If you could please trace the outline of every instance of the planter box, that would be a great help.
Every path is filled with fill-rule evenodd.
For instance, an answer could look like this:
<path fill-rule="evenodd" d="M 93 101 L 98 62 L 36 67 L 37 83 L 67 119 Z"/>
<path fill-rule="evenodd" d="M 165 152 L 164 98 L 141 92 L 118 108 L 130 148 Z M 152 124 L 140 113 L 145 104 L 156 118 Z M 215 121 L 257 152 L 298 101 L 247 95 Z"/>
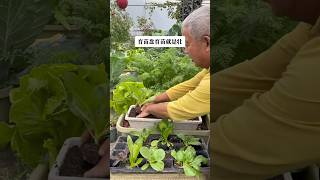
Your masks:
<path fill-rule="evenodd" d="M 48 180 L 97 180 L 108 179 L 106 178 L 92 178 L 78 177 L 62 176 L 58 175 L 60 174 L 60 168 L 62 165 L 65 158 L 66 154 L 71 147 L 75 146 L 79 146 L 81 145 L 81 141 L 80 137 L 74 137 L 67 139 L 63 145 L 57 157 L 56 163 L 53 165 L 49 173 Z"/>
<path fill-rule="evenodd" d="M 164 160 L 165 166 L 163 172 L 158 172 L 149 167 L 148 169 L 144 171 L 137 167 L 130 169 L 128 168 L 129 164 L 125 160 L 124 162 L 120 162 L 114 166 L 114 162 L 116 161 L 116 155 L 120 152 L 124 152 L 128 151 L 128 147 L 126 141 L 126 137 L 120 136 L 117 141 L 114 147 L 110 152 L 110 174 L 111 179 L 124 179 L 124 177 L 131 179 L 189 179 L 199 179 L 196 177 L 188 177 L 184 175 L 183 169 L 175 165 L 175 159 L 170 156 L 171 150 L 166 149 L 165 151 L 167 155 Z M 197 155 L 202 155 L 206 157 L 210 160 L 206 147 L 202 140 L 202 144 L 200 149 L 196 150 Z M 208 162 L 208 166 L 201 167 L 202 176 L 209 176 L 210 167 L 209 166 L 210 162 Z M 160 138 L 158 137 L 154 137 L 154 135 L 150 135 L 146 141 L 148 145 L 152 140 Z M 174 147 L 182 143 L 176 142 L 172 142 L 174 145 Z M 137 139 L 133 136 L 133 140 Z M 140 166 L 146 161 L 144 160 Z"/>
<path fill-rule="evenodd" d="M 205 116 L 202 123 L 205 124 L 205 128 L 208 130 L 178 130 L 174 129 L 173 134 L 178 134 L 180 133 L 186 135 L 190 135 L 202 138 L 205 140 L 206 144 L 208 144 L 209 139 L 210 135 L 209 124 L 210 124 L 210 120 L 206 117 Z M 140 129 L 136 129 L 131 127 L 124 127 L 123 124 L 124 119 L 124 115 L 121 115 L 118 119 L 116 126 L 117 130 L 122 136 L 127 136 L 125 135 L 131 134 L 129 133 L 133 131 L 137 131 Z"/>
<path fill-rule="evenodd" d="M 125 117 L 125 120 L 129 121 L 130 126 L 133 128 L 141 130 L 144 128 L 150 128 L 154 127 L 154 124 L 159 122 L 163 119 L 149 118 L 145 118 L 129 117 L 129 114 L 131 110 L 135 107 L 135 105 L 131 105 Z M 198 125 L 202 123 L 202 119 L 199 115 L 196 120 L 185 120 L 173 121 L 174 125 L 174 129 L 181 130 L 193 130 L 197 129 Z"/>

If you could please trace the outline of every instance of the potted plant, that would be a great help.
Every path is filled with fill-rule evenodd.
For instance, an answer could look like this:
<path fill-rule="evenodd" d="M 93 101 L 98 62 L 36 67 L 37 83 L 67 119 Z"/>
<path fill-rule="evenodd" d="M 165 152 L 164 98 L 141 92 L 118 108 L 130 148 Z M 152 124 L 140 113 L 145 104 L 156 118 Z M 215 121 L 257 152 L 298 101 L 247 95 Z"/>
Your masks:
<path fill-rule="evenodd" d="M 97 164 L 101 158 L 98 153 L 100 143 L 106 139 L 107 131 L 106 129 L 109 125 L 107 119 L 107 95 L 108 95 L 107 91 L 106 76 L 105 72 L 94 72 L 96 73 L 93 78 L 88 80 L 82 78 L 73 73 L 65 73 L 64 78 L 67 95 L 67 103 L 69 106 L 71 111 L 81 119 L 85 125 L 94 141 L 81 143 L 79 138 L 74 139 L 74 138 L 66 140 L 58 155 L 56 163 L 52 168 L 49 175 L 49 180 L 69 178 L 66 176 L 77 177 L 83 177 L 83 173 Z M 91 81 L 101 82 L 94 86 L 88 82 Z M 83 72 L 84 75 L 89 72 Z"/>
<path fill-rule="evenodd" d="M 50 14 L 50 4 L 45 1 L 34 1 L 30 0 L 24 1 L 16 1 L 11 0 L 7 1 L 1 1 L 0 4 L 1 9 L 0 14 L 1 17 L 7 17 L 0 19 L 0 31 L 4 32 L 0 34 L 0 83 L 0 120 L 4 121 L 8 121 L 9 101 L 9 92 L 14 84 L 17 80 L 18 73 L 24 70 L 28 66 L 30 58 L 27 49 L 33 42 L 36 37 L 40 34 L 45 24 L 48 22 Z M 16 12 L 18 8 L 20 12 Z M 19 16 L 16 14 L 19 13 Z"/>
<path fill-rule="evenodd" d="M 80 104 L 86 106 L 89 104 L 96 107 L 94 104 L 98 97 L 99 104 L 104 105 L 101 99 L 107 99 L 105 95 L 106 77 L 104 65 L 83 65 L 81 66 L 69 64 L 54 64 L 52 65 L 43 65 L 34 68 L 20 79 L 20 87 L 13 89 L 10 93 L 10 97 L 12 104 L 10 111 L 10 124 L 6 123 L 0 123 L 0 146 L 2 147 L 10 143 L 11 149 L 17 153 L 19 159 L 29 166 L 34 167 L 41 163 L 53 165 L 60 148 L 67 138 L 80 136 L 85 129 L 85 125 L 98 133 L 93 133 L 95 137 L 102 136 L 102 130 L 108 122 L 105 117 L 104 125 L 85 121 L 80 119 L 79 114 L 89 116 L 88 113 L 93 114 L 86 109 L 84 112 L 78 113 L 77 108 L 74 104 Z M 86 84 L 86 86 L 76 89 L 77 93 L 81 89 L 89 95 L 95 89 L 97 97 L 83 102 L 83 98 L 78 97 L 74 94 L 75 88 L 69 86 L 76 86 L 78 82 Z M 96 108 L 96 116 L 101 116 L 107 113 L 106 108 L 102 109 Z M 76 79 L 73 84 L 69 84 L 70 78 Z M 97 137 L 94 142 L 98 142 Z"/>

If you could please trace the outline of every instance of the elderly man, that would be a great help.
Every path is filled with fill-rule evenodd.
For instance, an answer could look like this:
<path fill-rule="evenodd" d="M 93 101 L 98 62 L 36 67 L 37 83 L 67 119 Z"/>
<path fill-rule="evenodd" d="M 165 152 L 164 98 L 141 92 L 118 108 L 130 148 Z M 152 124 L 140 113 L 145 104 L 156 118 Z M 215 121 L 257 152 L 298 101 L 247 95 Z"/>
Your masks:
<path fill-rule="evenodd" d="M 210 112 L 210 15 L 208 6 L 202 6 L 194 11 L 183 21 L 182 28 L 182 34 L 186 39 L 185 53 L 189 55 L 197 66 L 204 69 L 191 79 L 177 85 L 156 97 L 155 98 L 152 103 L 144 105 L 142 109 L 142 113 L 137 117 L 144 117 L 150 114 L 164 118 L 169 118 L 174 120 L 191 119 L 195 117 L 207 114 Z"/>
<path fill-rule="evenodd" d="M 211 124 L 211 134 L 210 151 L 213 160 L 211 165 L 212 169 L 211 180 L 262 180 L 292 170 L 304 167 L 314 163 L 320 162 L 320 55 L 320 0 L 267 0 L 276 15 L 285 16 L 297 21 L 303 21 L 294 30 L 283 37 L 269 49 L 251 60 L 242 63 L 217 73 L 213 74 L 212 89 L 214 106 L 212 114 L 215 122 Z"/>

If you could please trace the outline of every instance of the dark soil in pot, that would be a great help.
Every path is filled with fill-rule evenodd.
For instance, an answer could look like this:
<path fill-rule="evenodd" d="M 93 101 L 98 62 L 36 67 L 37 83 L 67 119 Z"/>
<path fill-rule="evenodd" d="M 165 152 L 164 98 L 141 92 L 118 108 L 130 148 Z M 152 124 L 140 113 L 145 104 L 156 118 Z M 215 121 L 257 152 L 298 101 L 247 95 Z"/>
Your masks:
<path fill-rule="evenodd" d="M 154 140 L 159 140 L 161 136 L 157 134 L 151 134 L 151 136 L 150 134 L 144 144 L 145 145 L 151 145 L 151 142 Z"/>
<path fill-rule="evenodd" d="M 166 151 L 170 150 L 170 146 L 169 148 L 166 144 L 162 144 L 160 141 L 158 144 L 158 148 L 163 149 L 165 151 Z"/>
<path fill-rule="evenodd" d="M 141 112 L 141 108 L 138 104 L 137 106 L 131 109 L 129 113 L 129 117 L 134 117 L 138 116 Z M 143 118 L 150 118 L 159 119 L 159 118 L 153 115 L 149 115 Z"/>
<path fill-rule="evenodd" d="M 79 147 L 78 146 L 74 146 L 68 150 L 62 165 L 60 169 L 60 175 L 63 176 L 83 177 L 83 174 L 90 169 L 96 165 L 100 159 L 101 158 L 98 153 L 99 146 L 91 142 L 90 143 L 86 143 Z"/>
<path fill-rule="evenodd" d="M 177 151 L 184 147 L 184 144 L 182 143 L 174 143 L 173 148 L 173 149 Z"/>
<path fill-rule="evenodd" d="M 198 125 L 197 130 L 208 130 L 208 125 L 206 121 L 205 120 L 206 117 L 204 116 L 202 116 L 202 120 L 203 119 L 201 124 Z"/>
<path fill-rule="evenodd" d="M 128 121 L 127 120 L 123 120 L 123 125 L 122 126 L 127 128 L 131 126 L 130 125 Z"/>
<path fill-rule="evenodd" d="M 179 138 L 177 137 L 179 136 L 173 135 L 169 135 L 168 140 L 173 143 L 182 143 L 182 140 Z"/>

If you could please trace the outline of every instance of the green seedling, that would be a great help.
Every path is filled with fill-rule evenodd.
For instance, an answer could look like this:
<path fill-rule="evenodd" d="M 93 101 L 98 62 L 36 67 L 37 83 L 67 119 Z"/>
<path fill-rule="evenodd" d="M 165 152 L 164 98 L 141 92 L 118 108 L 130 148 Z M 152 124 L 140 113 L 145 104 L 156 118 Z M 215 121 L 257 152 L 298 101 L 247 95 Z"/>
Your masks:
<path fill-rule="evenodd" d="M 139 139 L 140 137 L 143 141 L 144 142 L 146 141 L 149 136 L 152 132 L 154 130 L 150 129 L 147 129 L 145 128 L 141 131 L 133 131 L 129 133 L 131 134 L 138 137 Z"/>
<path fill-rule="evenodd" d="M 183 149 L 182 149 L 177 152 L 174 150 L 171 151 L 171 156 L 175 159 L 177 160 L 178 164 L 179 165 L 183 167 L 185 175 L 188 176 L 200 176 L 201 172 L 200 171 L 201 163 L 208 164 L 208 159 L 201 155 L 196 156 L 196 152 L 194 148 L 192 146 L 188 146 L 185 150 Z"/>
<path fill-rule="evenodd" d="M 142 162 L 143 158 L 138 158 L 139 152 L 143 144 L 143 139 L 141 138 L 139 138 L 133 143 L 132 139 L 130 135 L 128 135 L 127 140 L 127 142 L 129 150 L 129 156 L 130 168 L 133 168 L 137 166 Z"/>
<path fill-rule="evenodd" d="M 162 149 L 158 149 L 154 147 L 146 148 L 148 147 L 143 147 L 140 149 L 140 153 L 147 161 L 147 163 L 142 166 L 141 169 L 144 170 L 146 170 L 150 165 L 154 170 L 159 171 L 163 171 L 164 167 L 164 163 L 163 160 L 165 157 L 165 151 Z"/>
<path fill-rule="evenodd" d="M 165 119 L 163 120 L 162 120 L 157 124 L 156 129 L 160 132 L 161 136 L 161 139 L 160 140 L 162 144 L 166 144 L 169 148 L 170 147 L 174 145 L 170 142 L 168 140 L 169 135 L 172 134 L 174 127 L 172 121 L 167 120 L 169 119 Z"/>
<path fill-rule="evenodd" d="M 201 145 L 200 140 L 200 138 L 198 138 L 191 136 L 187 136 L 183 134 L 177 134 L 178 138 L 180 138 L 182 140 L 185 147 L 185 148 L 191 145 Z"/>

